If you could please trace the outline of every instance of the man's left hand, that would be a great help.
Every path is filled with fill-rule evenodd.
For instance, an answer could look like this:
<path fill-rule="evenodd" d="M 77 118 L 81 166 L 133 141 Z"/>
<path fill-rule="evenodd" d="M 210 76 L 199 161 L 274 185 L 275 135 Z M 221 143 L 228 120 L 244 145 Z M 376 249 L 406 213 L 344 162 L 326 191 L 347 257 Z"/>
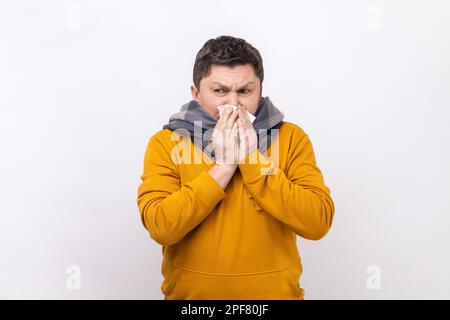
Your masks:
<path fill-rule="evenodd" d="M 239 145 L 239 161 L 242 161 L 248 154 L 257 149 L 258 145 L 258 141 L 256 132 L 247 114 L 245 106 L 238 105 L 238 112 L 237 125 L 238 129 L 240 142 Z"/>

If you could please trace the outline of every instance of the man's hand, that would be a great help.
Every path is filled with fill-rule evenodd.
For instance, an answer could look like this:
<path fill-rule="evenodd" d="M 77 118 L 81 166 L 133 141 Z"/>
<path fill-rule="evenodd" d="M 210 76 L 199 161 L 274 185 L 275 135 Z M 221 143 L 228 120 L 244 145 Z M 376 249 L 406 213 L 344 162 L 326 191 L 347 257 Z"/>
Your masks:
<path fill-rule="evenodd" d="M 214 129 L 212 136 L 212 142 L 216 159 L 216 163 L 208 172 L 211 177 L 216 180 L 219 185 L 225 190 L 234 173 L 237 168 L 238 147 L 238 132 L 236 118 L 237 120 L 238 112 L 231 109 L 227 109 L 221 115 Z"/>
<path fill-rule="evenodd" d="M 238 115 L 237 124 L 239 135 L 239 141 L 240 139 L 238 154 L 238 160 L 239 162 L 245 159 L 246 156 L 253 151 L 258 148 L 258 141 L 256 132 L 247 114 L 246 109 L 244 106 L 239 105 L 237 111 L 238 109 Z"/>
<path fill-rule="evenodd" d="M 217 165 L 224 166 L 236 167 L 238 159 L 238 129 L 236 120 L 239 113 L 230 108 L 228 108 L 223 112 L 216 125 L 212 134 L 212 141 Z"/>

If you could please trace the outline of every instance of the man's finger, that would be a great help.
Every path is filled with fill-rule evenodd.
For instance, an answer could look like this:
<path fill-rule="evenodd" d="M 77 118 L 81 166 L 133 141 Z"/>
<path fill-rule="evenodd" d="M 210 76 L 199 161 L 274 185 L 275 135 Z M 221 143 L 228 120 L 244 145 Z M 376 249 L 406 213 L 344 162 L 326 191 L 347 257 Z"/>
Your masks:
<path fill-rule="evenodd" d="M 216 124 L 219 128 L 223 129 L 226 125 L 226 123 L 228 119 L 231 114 L 229 107 L 222 112 L 222 114 L 219 119 L 218 123 Z"/>
<path fill-rule="evenodd" d="M 244 107 L 241 106 L 238 108 L 239 112 L 239 119 L 240 117 L 243 121 L 243 125 L 247 128 L 250 128 L 250 125 L 251 123 L 246 111 L 244 108 Z"/>
<path fill-rule="evenodd" d="M 226 128 L 232 128 L 235 122 L 237 117 L 238 117 L 238 113 L 237 112 L 233 110 L 229 117 L 228 118 L 226 124 Z"/>
<path fill-rule="evenodd" d="M 238 125 L 237 124 L 238 130 L 238 132 L 241 145 L 244 140 L 245 142 L 245 128 L 243 124 L 243 122 L 241 118 L 240 117 L 237 121 Z"/>

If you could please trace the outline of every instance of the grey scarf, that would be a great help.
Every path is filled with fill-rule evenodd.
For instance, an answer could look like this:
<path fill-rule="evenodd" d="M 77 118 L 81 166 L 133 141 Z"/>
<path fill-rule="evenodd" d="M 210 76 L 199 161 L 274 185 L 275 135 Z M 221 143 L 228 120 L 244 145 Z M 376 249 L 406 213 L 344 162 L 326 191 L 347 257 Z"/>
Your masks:
<path fill-rule="evenodd" d="M 215 161 L 214 151 L 212 150 L 213 146 L 211 142 L 211 137 L 217 121 L 207 112 L 203 108 L 197 101 L 192 100 L 182 105 L 180 111 L 169 117 L 169 122 L 163 126 L 163 129 L 177 130 L 177 133 L 184 134 L 189 134 L 192 141 L 196 145 L 211 158 Z M 256 132 L 258 139 L 258 144 L 260 151 L 264 153 L 270 145 L 272 135 L 276 134 L 279 130 L 269 130 L 272 129 L 279 129 L 283 121 L 284 115 L 280 110 L 276 108 L 270 100 L 268 96 L 261 97 L 255 116 L 253 126 Z"/>

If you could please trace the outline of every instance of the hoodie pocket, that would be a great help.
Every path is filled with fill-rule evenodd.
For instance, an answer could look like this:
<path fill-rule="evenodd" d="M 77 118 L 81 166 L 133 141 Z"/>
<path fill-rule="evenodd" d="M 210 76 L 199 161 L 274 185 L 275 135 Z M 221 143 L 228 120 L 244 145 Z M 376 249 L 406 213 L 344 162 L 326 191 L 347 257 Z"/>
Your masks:
<path fill-rule="evenodd" d="M 165 277 L 161 287 L 161 292 L 166 296 L 170 294 L 173 290 L 179 277 L 181 270 L 180 269 L 175 267 L 172 272 L 170 276 L 166 279 Z"/>
<path fill-rule="evenodd" d="M 302 268 L 301 263 L 297 263 L 283 270 L 284 274 L 285 273 L 289 280 L 290 286 L 290 290 L 299 298 L 297 299 L 303 300 L 304 298 L 304 290 L 300 285 L 300 279 L 302 272 Z"/>

